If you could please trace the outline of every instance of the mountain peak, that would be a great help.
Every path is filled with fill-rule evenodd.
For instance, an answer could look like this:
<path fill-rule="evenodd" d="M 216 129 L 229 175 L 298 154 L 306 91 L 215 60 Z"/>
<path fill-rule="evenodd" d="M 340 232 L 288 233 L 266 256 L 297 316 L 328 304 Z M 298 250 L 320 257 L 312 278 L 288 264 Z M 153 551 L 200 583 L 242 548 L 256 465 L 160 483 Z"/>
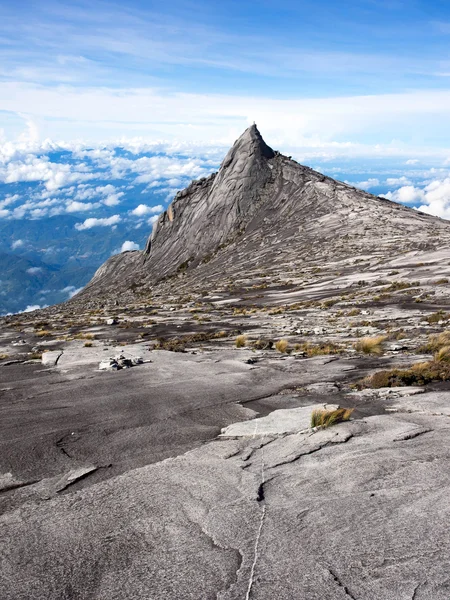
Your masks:
<path fill-rule="evenodd" d="M 235 142 L 222 163 L 221 168 L 225 168 L 229 166 L 234 159 L 243 155 L 245 159 L 252 157 L 258 158 L 263 157 L 267 159 L 271 159 L 275 156 L 275 152 L 265 142 L 255 123 L 254 123 L 244 131 L 240 137 Z"/>
<path fill-rule="evenodd" d="M 262 268 L 276 272 L 292 272 L 294 265 L 325 255 L 332 261 L 361 253 L 390 252 L 399 242 L 404 251 L 427 247 L 437 228 L 448 231 L 448 224 L 329 178 L 274 151 L 265 142 L 254 123 L 244 131 L 228 152 L 218 172 L 191 184 L 177 194 L 167 210 L 159 217 L 144 253 L 114 257 L 99 270 L 91 285 L 100 290 L 104 289 L 98 280 L 103 279 L 109 289 L 119 286 L 123 288 L 138 278 L 150 286 L 187 271 L 191 282 L 198 278 L 209 284 L 223 282 L 225 276 L 246 279 L 250 271 L 260 272 Z M 403 235 L 405 227 L 414 232 L 413 237 Z"/>

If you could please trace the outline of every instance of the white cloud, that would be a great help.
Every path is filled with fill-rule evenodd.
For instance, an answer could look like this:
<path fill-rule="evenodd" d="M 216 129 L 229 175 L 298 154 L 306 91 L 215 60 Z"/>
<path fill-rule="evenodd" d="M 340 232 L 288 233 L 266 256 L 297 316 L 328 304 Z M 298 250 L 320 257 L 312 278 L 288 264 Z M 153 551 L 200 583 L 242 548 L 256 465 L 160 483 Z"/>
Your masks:
<path fill-rule="evenodd" d="M 69 299 L 76 295 L 78 293 L 83 289 L 83 287 L 77 288 L 74 287 L 76 286 L 67 286 L 61 290 L 61 292 L 67 294 Z"/>
<path fill-rule="evenodd" d="M 40 267 L 31 267 L 27 269 L 26 272 L 31 275 L 36 275 L 42 272 L 44 270 Z"/>
<path fill-rule="evenodd" d="M 405 176 L 401 176 L 403 177 L 393 178 L 387 178 L 385 182 L 387 184 L 385 185 L 394 186 L 400 186 L 400 185 L 404 186 L 411 185 L 411 181 Z"/>
<path fill-rule="evenodd" d="M 140 217 L 149 214 L 159 213 L 163 211 L 164 207 L 162 205 L 158 205 L 153 207 L 143 204 L 141 204 L 131 211 L 132 214 Z"/>
<path fill-rule="evenodd" d="M 68 203 L 66 207 L 66 211 L 70 213 L 73 212 L 80 212 L 85 211 L 92 210 L 99 207 L 101 205 L 98 203 L 85 203 L 77 201 L 72 201 Z"/>
<path fill-rule="evenodd" d="M 405 162 L 406 165 L 415 165 L 419 163 L 420 161 L 417 159 L 410 159 Z"/>
<path fill-rule="evenodd" d="M 433 89 L 413 92 L 359 96 L 285 99 L 273 97 L 214 94 L 174 93 L 155 88 L 94 88 L 62 86 L 45 87 L 29 83 L 2 81 L 0 85 L 0 111 L 32 113 L 42 121 L 43 135 L 50 138 L 64 135 L 70 139 L 84 137 L 92 141 L 107 140 L 113 122 L 115 138 L 135 136 L 137 132 L 147 137 L 149 142 L 154 143 L 162 139 L 224 147 L 232 143 L 247 125 L 255 120 L 268 141 L 282 151 L 289 152 L 293 148 L 315 149 L 319 154 L 330 153 L 351 156 L 371 155 L 381 156 L 397 154 L 408 158 L 412 155 L 418 158 L 431 153 L 426 144 L 431 132 L 444 143 L 449 137 L 450 91 Z M 411 147 L 410 133 L 419 119 L 424 123 L 425 138 L 417 130 L 418 148 Z M 448 156 L 448 149 L 439 148 L 439 144 L 431 151 L 437 154 Z M 375 136 L 378 141 L 376 145 L 360 141 Z M 183 115 L 175 120 L 172 115 Z"/>
<path fill-rule="evenodd" d="M 158 215 L 154 215 L 156 216 L 152 216 L 148 221 L 149 225 L 153 225 L 154 224 L 158 221 L 159 217 Z"/>
<path fill-rule="evenodd" d="M 44 306 L 36 305 L 29 305 L 23 310 L 18 312 L 23 313 L 31 312 L 42 308 L 45 308 L 49 305 L 42 305 Z"/>
<path fill-rule="evenodd" d="M 90 229 L 94 227 L 101 226 L 112 226 L 117 224 L 121 221 L 121 217 L 118 215 L 114 215 L 107 218 L 90 218 L 86 219 L 83 223 L 79 223 L 75 224 L 75 228 L 80 231 L 83 230 Z"/>
<path fill-rule="evenodd" d="M 422 202 L 417 208 L 423 212 L 446 219 L 450 219 L 450 176 L 443 179 L 437 179 L 427 183 L 422 187 L 415 187 L 411 185 L 404 186 L 393 192 L 390 192 L 384 196 L 389 199 L 407 204 L 416 204 Z"/>
<path fill-rule="evenodd" d="M 0 180 L 4 183 L 31 182 L 42 182 L 48 191 L 54 191 L 69 184 L 89 180 L 96 176 L 92 173 L 87 172 L 87 167 L 80 162 L 75 170 L 72 165 L 59 163 L 52 163 L 45 157 L 37 157 L 29 155 L 20 160 L 8 162 L 5 167 L 0 168 Z"/>
<path fill-rule="evenodd" d="M 0 209 L 2 209 L 18 201 L 20 198 L 19 194 L 15 194 L 13 195 L 6 195 L 3 200 L 0 201 Z"/>
<path fill-rule="evenodd" d="M 380 183 L 379 179 L 375 178 L 370 178 L 367 180 L 354 183 L 348 182 L 345 183 L 350 183 L 354 186 L 360 188 L 364 190 L 368 190 L 374 187 L 376 187 L 380 185 Z"/>
<path fill-rule="evenodd" d="M 102 202 L 107 206 L 114 206 L 119 204 L 120 202 L 120 198 L 124 196 L 124 192 L 118 192 L 120 193 L 111 194 L 105 198 Z"/>
<path fill-rule="evenodd" d="M 132 241 L 126 241 L 122 244 L 120 252 L 124 252 L 129 251 L 139 250 L 139 245 L 136 243 Z"/>
<path fill-rule="evenodd" d="M 424 199 L 424 191 L 418 188 L 411 185 L 407 185 L 409 186 L 404 186 L 393 192 L 389 192 L 384 195 L 385 198 L 398 202 L 405 204 L 413 204 Z"/>
<path fill-rule="evenodd" d="M 16 240 L 11 244 L 11 249 L 15 250 L 16 249 L 24 246 L 24 241 L 20 239 Z"/>

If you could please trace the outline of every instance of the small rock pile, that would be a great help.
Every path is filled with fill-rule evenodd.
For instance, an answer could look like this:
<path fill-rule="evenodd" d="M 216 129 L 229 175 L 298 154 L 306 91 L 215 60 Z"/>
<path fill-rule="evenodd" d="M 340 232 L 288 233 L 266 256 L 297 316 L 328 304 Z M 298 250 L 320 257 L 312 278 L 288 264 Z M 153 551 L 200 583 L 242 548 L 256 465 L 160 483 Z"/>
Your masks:
<path fill-rule="evenodd" d="M 109 358 L 100 362 L 99 366 L 99 370 L 116 371 L 122 369 L 126 369 L 143 363 L 144 361 L 141 357 L 137 357 L 127 358 L 122 354 L 117 355 L 119 356 Z"/>

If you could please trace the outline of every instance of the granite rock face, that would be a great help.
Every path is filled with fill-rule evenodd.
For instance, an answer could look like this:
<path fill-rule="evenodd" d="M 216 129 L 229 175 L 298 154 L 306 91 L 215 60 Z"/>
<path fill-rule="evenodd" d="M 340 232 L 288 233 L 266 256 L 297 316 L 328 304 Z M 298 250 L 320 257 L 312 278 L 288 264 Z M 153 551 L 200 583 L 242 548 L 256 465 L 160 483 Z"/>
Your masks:
<path fill-rule="evenodd" d="M 450 223 L 375 197 L 328 178 L 268 149 L 253 126 L 239 139 L 216 174 L 179 194 L 158 224 L 146 252 L 129 252 L 110 258 L 83 293 L 64 304 L 0 320 L 0 583 L 2 600 L 120 599 L 315 600 L 449 600 L 450 484 L 448 464 L 450 400 L 447 350 L 436 374 L 448 380 L 426 383 L 411 377 L 416 364 L 434 360 L 436 340 L 449 344 L 450 330 Z M 351 420 L 326 429 L 308 428 L 314 408 L 336 406 L 354 409 Z M 412 386 L 371 388 L 372 374 L 409 369 Z M 35 355 L 53 348 L 64 352 L 50 368 L 35 360 Z M 376 336 L 380 346 L 374 354 L 365 351 L 362 336 Z M 143 364 L 135 369 L 125 367 L 142 356 Z M 383 385 L 399 382 L 380 377 Z M 97 369 L 104 362 L 108 372 Z"/>
<path fill-rule="evenodd" d="M 246 130 L 229 151 L 218 172 L 198 181 L 193 181 L 185 190 L 178 192 L 168 209 L 160 216 L 144 251 L 127 252 L 114 256 L 101 266 L 88 286 L 79 294 L 78 298 L 97 297 L 106 293 L 117 295 L 137 286 L 151 289 L 175 276 L 186 275 L 186 289 L 200 281 L 215 285 L 223 281 L 225 275 L 232 279 L 262 269 L 278 273 L 296 264 L 320 260 L 328 261 L 364 254 L 397 256 L 403 252 L 435 250 L 444 237 L 450 242 L 450 227 L 448 222 L 367 193 L 325 176 L 271 149 L 264 141 L 256 126 L 252 125 Z"/>

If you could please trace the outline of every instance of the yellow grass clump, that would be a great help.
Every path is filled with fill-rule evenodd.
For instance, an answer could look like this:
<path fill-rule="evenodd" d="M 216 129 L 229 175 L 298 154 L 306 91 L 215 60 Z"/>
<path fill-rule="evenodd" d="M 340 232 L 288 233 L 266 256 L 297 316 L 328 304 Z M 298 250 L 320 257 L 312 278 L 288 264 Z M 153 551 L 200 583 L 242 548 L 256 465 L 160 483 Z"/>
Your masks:
<path fill-rule="evenodd" d="M 366 354 L 381 354 L 383 351 L 382 344 L 387 338 L 387 336 L 383 335 L 372 337 L 365 337 L 356 342 L 354 346 L 357 351 L 362 352 Z"/>
<path fill-rule="evenodd" d="M 433 359 L 437 362 L 442 362 L 449 363 L 450 361 L 450 346 L 442 346 L 436 353 Z"/>
<path fill-rule="evenodd" d="M 439 352 L 442 348 L 450 346 L 450 331 L 445 331 L 438 334 L 434 334 L 429 337 L 427 344 L 419 349 L 419 351 L 424 352 Z"/>
<path fill-rule="evenodd" d="M 283 339 L 281 339 L 275 343 L 275 349 L 281 353 L 286 353 L 288 346 L 289 345 L 287 340 Z"/>
<path fill-rule="evenodd" d="M 238 335 L 235 341 L 235 344 L 237 348 L 241 348 L 246 346 L 247 340 L 247 339 L 245 335 Z"/>
<path fill-rule="evenodd" d="M 311 417 L 311 428 L 319 427 L 326 428 L 341 422 L 347 421 L 349 420 L 354 409 L 352 408 L 340 408 L 333 410 L 329 410 L 321 409 L 313 411 Z"/>
<path fill-rule="evenodd" d="M 45 330 L 41 330 L 37 332 L 36 331 L 36 336 L 41 337 L 47 337 L 52 335 L 52 332 L 44 329 Z"/>

